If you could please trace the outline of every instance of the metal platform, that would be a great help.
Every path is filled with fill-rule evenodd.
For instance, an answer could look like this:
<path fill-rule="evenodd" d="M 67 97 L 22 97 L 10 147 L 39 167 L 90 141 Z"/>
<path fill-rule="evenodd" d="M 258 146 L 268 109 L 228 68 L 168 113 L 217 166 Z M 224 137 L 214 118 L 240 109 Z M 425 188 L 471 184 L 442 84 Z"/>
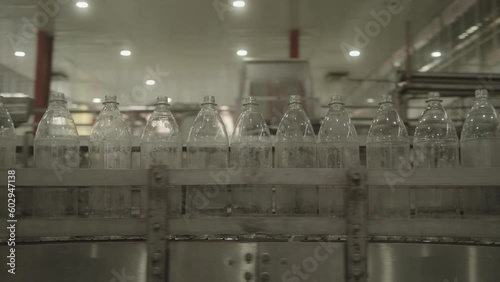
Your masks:
<path fill-rule="evenodd" d="M 148 217 L 124 218 L 91 218 L 79 217 L 57 218 L 20 218 L 17 223 L 18 263 L 20 274 L 10 281 L 62 281 L 209 281 L 446 281 L 493 281 L 500 276 L 500 248 L 500 218 L 495 216 L 475 218 L 434 219 L 410 218 L 372 218 L 367 210 L 368 190 L 380 186 L 393 186 L 395 190 L 410 186 L 414 189 L 432 187 L 438 189 L 460 189 L 464 187 L 488 186 L 500 189 L 500 176 L 497 169 L 417 169 L 409 172 L 393 170 L 271 169 L 169 170 L 160 167 L 150 170 L 99 170 L 81 169 L 64 172 L 38 169 L 16 169 L 16 186 L 38 189 L 60 187 L 80 189 L 91 186 L 119 187 L 124 185 L 142 187 L 148 190 Z M 345 194 L 345 217 L 336 217 L 322 214 L 290 216 L 276 215 L 233 215 L 215 216 L 176 214 L 169 213 L 169 189 L 177 186 L 216 185 L 220 187 L 253 184 L 256 189 L 272 189 L 277 185 L 291 185 L 311 189 L 319 186 L 343 190 Z M 125 274 L 136 277 L 130 280 L 120 280 L 116 276 L 124 268 Z M 92 272 L 89 276 L 81 275 L 76 278 L 69 273 Z M 294 265 L 303 267 L 303 273 L 294 272 Z M 25 269 L 39 269 L 39 277 Z M 6 228 L 2 227 L 0 237 L 7 238 Z M 64 265 L 64 270 L 56 272 L 56 265 Z M 7 170 L 0 170 L 0 174 L 7 175 Z M 111 242 L 94 242 L 102 239 Z"/>
<path fill-rule="evenodd" d="M 331 254 L 319 248 L 320 259 L 316 263 L 312 260 L 318 247 L 322 247 L 319 243 L 309 242 L 269 243 L 192 242 L 176 241 L 169 244 L 169 254 L 171 258 L 168 265 L 169 281 L 181 282 L 250 281 L 303 281 L 340 282 L 345 281 L 345 243 L 329 242 Z M 34 244 L 24 244 L 17 247 L 18 263 L 18 272 L 15 276 L 7 274 L 2 266 L 0 280 L 8 282 L 46 281 L 55 282 L 146 282 L 147 246 L 145 242 L 129 241 L 131 242 L 93 242 Z M 497 282 L 500 275 L 500 247 L 439 244 L 391 243 L 373 242 L 368 245 L 368 282 L 413 282 L 432 281 L 443 282 L 468 281 Z M 0 246 L 0 253 L 6 254 L 7 246 Z M 0 264 L 5 265 L 6 259 L 3 254 L 0 258 Z"/>

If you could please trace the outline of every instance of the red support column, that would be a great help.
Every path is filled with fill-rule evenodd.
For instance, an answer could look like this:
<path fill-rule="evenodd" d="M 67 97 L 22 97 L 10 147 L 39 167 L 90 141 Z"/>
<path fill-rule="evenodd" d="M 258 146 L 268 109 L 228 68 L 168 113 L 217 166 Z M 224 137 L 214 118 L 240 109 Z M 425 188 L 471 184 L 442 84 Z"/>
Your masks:
<path fill-rule="evenodd" d="M 292 29 L 290 33 L 290 58 L 299 58 L 299 39 L 300 33 L 299 29 Z"/>
<path fill-rule="evenodd" d="M 53 43 L 53 36 L 49 34 L 45 31 L 39 30 L 37 38 L 37 50 L 35 88 L 34 98 L 35 100 L 35 108 L 47 108 L 49 99 L 51 77 L 52 73 L 52 65 Z M 35 115 L 35 123 L 39 122 L 43 114 L 39 113 Z"/>

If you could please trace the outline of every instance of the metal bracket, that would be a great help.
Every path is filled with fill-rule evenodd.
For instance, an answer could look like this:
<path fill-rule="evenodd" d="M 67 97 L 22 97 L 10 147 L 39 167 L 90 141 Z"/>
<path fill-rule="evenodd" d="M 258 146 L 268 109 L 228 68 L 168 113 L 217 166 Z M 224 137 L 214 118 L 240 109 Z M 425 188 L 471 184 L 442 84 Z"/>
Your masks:
<path fill-rule="evenodd" d="M 167 274 L 168 258 L 167 253 L 168 249 L 166 237 L 167 233 L 167 195 L 168 175 L 166 166 L 158 166 L 150 170 L 148 190 L 148 231 L 147 235 L 148 257 L 147 265 L 148 263 L 147 280 L 149 282 L 164 282 L 168 279 Z"/>
<path fill-rule="evenodd" d="M 346 265 L 347 269 L 346 274 L 346 281 L 351 282 L 367 282 L 367 252 L 368 230 L 368 219 L 366 175 L 363 170 L 350 170 L 347 176 L 349 179 L 349 188 L 347 192 L 347 210 L 346 214 L 347 218 L 347 230 Z"/>

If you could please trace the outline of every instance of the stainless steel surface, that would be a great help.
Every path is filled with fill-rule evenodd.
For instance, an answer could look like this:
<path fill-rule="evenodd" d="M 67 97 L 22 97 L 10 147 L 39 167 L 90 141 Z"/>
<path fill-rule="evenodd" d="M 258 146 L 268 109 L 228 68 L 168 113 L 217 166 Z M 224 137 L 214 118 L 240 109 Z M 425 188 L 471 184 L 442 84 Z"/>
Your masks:
<path fill-rule="evenodd" d="M 142 169 L 123 169 L 109 170 L 87 169 L 77 169 L 57 167 L 53 169 L 36 169 L 22 168 L 16 169 L 16 187 L 32 187 L 35 189 L 66 186 L 121 186 L 125 185 L 144 186 L 148 186 L 148 170 Z M 0 169 L 0 175 L 7 175 L 7 169 Z"/>
<path fill-rule="evenodd" d="M 343 281 L 338 279 L 343 277 L 349 281 L 392 281 L 388 280 L 373 280 L 371 260 L 380 260 L 381 254 L 371 250 L 367 253 L 364 247 L 371 241 L 405 241 L 420 242 L 419 248 L 429 248 L 427 242 L 478 244 L 491 244 L 487 250 L 494 249 L 493 253 L 489 253 L 485 263 L 499 260 L 498 248 L 493 244 L 500 242 L 500 219 L 492 216 L 475 220 L 467 219 L 406 219 L 402 220 L 370 219 L 366 213 L 366 190 L 369 185 L 395 185 L 409 185 L 413 187 L 429 185 L 448 185 L 449 189 L 456 189 L 463 185 L 498 185 L 500 176 L 494 169 L 415 170 L 411 171 L 304 169 L 271 169 L 167 170 L 159 167 L 152 170 L 115 170 L 105 171 L 78 169 L 66 172 L 61 180 L 57 171 L 33 169 L 18 169 L 16 175 L 17 187 L 71 186 L 76 187 L 92 185 L 100 186 L 135 185 L 148 185 L 149 197 L 149 218 L 146 223 L 140 218 L 127 221 L 119 219 L 73 218 L 60 219 L 20 218 L 18 238 L 37 241 L 41 240 L 66 239 L 77 240 L 138 238 L 136 234 L 141 232 L 148 237 L 147 245 L 148 253 L 139 262 L 143 276 L 148 271 L 149 281 L 181 281 L 298 281 L 307 280 L 313 281 Z M 283 217 L 250 215 L 243 217 L 178 214 L 169 214 L 171 200 L 168 195 L 170 185 L 188 185 L 211 184 L 219 185 L 242 184 L 261 184 L 263 189 L 271 189 L 273 184 L 338 187 L 343 185 L 349 196 L 345 200 L 346 218 L 335 218 L 324 214 L 307 217 Z M 337 240 L 346 234 L 348 247 L 344 249 L 342 242 L 331 243 L 342 247 L 342 251 L 332 251 L 316 240 Z M 439 272 L 435 272 L 430 275 L 411 269 L 405 272 L 412 278 L 420 276 L 434 279 Z M 25 246 L 34 250 L 58 244 L 39 243 Z M 49 265 L 47 252 L 41 251 L 38 259 Z M 392 268 L 400 257 L 403 264 L 408 254 L 402 251 L 401 255 L 390 263 Z M 393 273 L 397 271 L 385 266 L 374 271 Z M 454 245 L 452 253 L 462 254 L 454 250 L 473 247 Z M 279 257 L 279 267 L 270 267 L 276 257 Z M 435 258 L 436 263 L 444 264 L 443 269 L 448 269 L 447 263 Z M 60 244 L 67 249 L 78 243 Z M 417 254 L 416 260 L 425 261 L 425 257 Z M 96 267 L 99 277 L 107 275 Z M 464 258 L 456 263 L 471 259 L 464 254 Z M 67 268 L 79 271 L 78 267 L 70 266 Z M 55 276 L 53 266 L 47 265 Z M 26 263 L 19 259 L 19 267 Z M 496 273 L 497 269 L 487 269 L 492 273 Z M 322 255 L 317 254 L 322 250 L 327 252 Z M 368 261 L 368 277 L 365 266 Z M 240 262 L 242 254 L 244 262 Z"/>
<path fill-rule="evenodd" d="M 346 279 L 349 282 L 363 282 L 367 281 L 367 265 L 366 261 L 368 236 L 368 191 L 367 191 L 365 171 L 359 171 L 353 170 L 349 172 L 350 183 L 347 195 L 347 222 L 346 226 L 347 236 L 346 258 L 347 258 L 346 264 L 347 268 Z"/>
<path fill-rule="evenodd" d="M 500 247 L 468 246 L 424 244 L 392 243 L 371 243 L 369 246 L 369 257 L 368 261 L 370 282 L 487 282 L 495 282 L 499 281 L 500 273 Z"/>
<path fill-rule="evenodd" d="M 165 281 L 167 273 L 167 257 L 168 247 L 166 237 L 168 233 L 167 214 L 168 207 L 167 206 L 168 201 L 167 198 L 168 187 L 166 187 L 168 180 L 165 167 L 158 167 L 149 171 L 149 181 L 150 185 L 148 189 L 148 230 L 147 235 L 148 259 L 147 282 L 158 282 Z"/>
<path fill-rule="evenodd" d="M 168 185 L 241 185 L 245 184 L 260 185 L 301 185 L 314 187 L 314 185 L 347 186 L 349 182 L 347 176 L 348 170 L 340 169 L 247 169 L 226 168 L 228 169 L 172 169 L 166 170 L 168 177 Z M 398 170 L 368 169 L 359 172 L 366 172 L 366 185 L 393 185 L 396 190 L 398 185 L 413 186 L 496 186 L 500 188 L 500 174 L 496 168 L 473 169 L 418 169 L 402 168 Z M 126 185 L 143 186 L 148 185 L 148 170 L 142 169 L 101 170 L 89 169 L 70 169 L 61 171 L 53 169 L 27 169 L 21 168 L 16 170 L 17 178 L 16 182 L 18 187 L 25 186 L 47 187 L 52 186 L 97 186 L 101 185 L 114 186 Z M 7 169 L 0 169 L 0 175 L 6 175 Z"/>
<path fill-rule="evenodd" d="M 327 217 L 219 217 L 192 218 L 183 216 L 178 218 L 169 218 L 167 227 L 169 235 L 175 236 L 204 237 L 208 235 L 254 236 L 259 235 L 271 237 L 283 235 L 285 237 L 299 234 L 303 236 L 322 235 L 342 236 L 346 234 L 346 220 Z M 96 238 L 101 240 L 131 238 L 146 238 L 147 219 L 143 218 L 74 218 L 56 219 L 26 218 L 19 221 L 23 224 L 17 225 L 17 240 L 22 241 L 86 240 Z M 371 238 L 379 236 L 385 237 L 389 236 L 398 237 L 402 240 L 408 240 L 425 241 L 426 237 L 455 238 L 459 241 L 467 240 L 471 245 L 475 242 L 480 243 L 482 238 L 500 243 L 500 218 L 490 218 L 488 219 L 368 219 L 368 233 Z M 7 235 L 4 221 L 0 225 L 0 242 L 4 242 Z"/>
<path fill-rule="evenodd" d="M 182 282 L 263 281 L 256 278 L 269 276 L 269 281 L 282 281 L 286 282 L 307 281 L 325 282 L 344 281 L 344 243 L 329 243 L 325 249 L 319 242 L 303 243 L 273 243 L 195 242 L 172 242 L 170 250 L 169 281 Z M 147 255 L 145 242 L 88 242 L 79 243 L 24 244 L 17 247 L 16 252 L 18 266 L 16 275 L 11 275 L 4 271 L 0 271 L 0 281 L 17 282 L 68 282 L 145 282 Z M 462 282 L 497 282 L 500 275 L 500 247 L 398 243 L 370 243 L 368 255 L 368 281 L 373 282 Z M 0 253 L 4 254 L 8 251 L 6 245 L 0 245 Z M 0 265 L 6 265 L 6 258 L 3 254 L 0 258 Z M 300 278 L 300 275 L 308 275 L 307 280 Z M 252 278 L 245 281 L 245 277 Z"/>
<path fill-rule="evenodd" d="M 309 235 L 320 234 L 327 234 L 336 235 L 345 234 L 346 227 L 345 220 L 323 217 L 261 217 L 257 216 L 253 217 L 220 217 L 192 218 L 188 216 L 184 216 L 181 218 L 169 219 L 169 224 L 170 234 L 177 235 L 192 235 L 217 234 L 229 234 L 234 235 L 257 234 L 273 235 L 296 234 Z"/>
<path fill-rule="evenodd" d="M 460 186 L 474 186 L 478 185 L 487 186 L 495 186 L 500 188 L 500 173 L 498 173 L 498 168 L 484 168 L 478 169 L 474 168 L 434 169 L 417 169 L 404 166 L 397 170 L 371 169 L 366 169 L 367 177 L 366 182 L 368 186 L 387 185 L 392 186 L 396 189 L 400 186 L 412 186 L 412 188 L 427 188 L 431 186 L 435 189 L 439 186 L 449 186 L 444 188 L 450 188 Z"/>
<path fill-rule="evenodd" d="M 38 244 L 25 244 L 16 246 L 16 275 L 5 272 L 7 245 L 0 245 L 0 262 L 2 266 L 0 273 L 0 281 L 11 282 L 134 282 L 146 282 L 146 269 L 147 251 L 145 242 L 88 242 L 84 243 L 60 243 Z"/>
<path fill-rule="evenodd" d="M 261 279 L 256 281 L 267 281 L 262 278 L 267 276 L 269 281 L 295 282 L 298 281 L 319 281 L 337 282 L 344 281 L 345 273 L 345 264 L 344 260 L 345 254 L 345 243 L 321 242 L 310 242 L 306 243 L 294 242 L 289 242 L 285 243 L 258 243 L 257 267 L 256 272 Z"/>
<path fill-rule="evenodd" d="M 258 258 L 258 243 L 252 243 L 201 242 L 171 242 L 169 272 L 169 281 L 175 282 L 212 281 L 239 281 L 243 282 L 247 281 L 260 281 L 256 279 L 256 261 Z M 248 280 L 244 277 L 250 278 Z"/>
<path fill-rule="evenodd" d="M 90 239 L 106 239 L 129 238 L 144 238 L 146 234 L 147 219 L 143 218 L 57 218 L 53 219 L 41 218 L 20 218 L 16 230 L 16 240 L 21 241 L 48 241 L 65 239 L 65 240 Z M 0 242 L 4 242 L 8 234 L 5 227 L 6 223 L 3 219 L 0 223 Z"/>
<path fill-rule="evenodd" d="M 500 218 L 492 218 L 488 219 L 370 219 L 369 224 L 369 234 L 372 236 L 382 235 L 405 236 L 412 236 L 416 237 L 421 236 L 434 237 L 432 236 L 443 237 L 448 237 L 493 238 L 500 241 Z"/>

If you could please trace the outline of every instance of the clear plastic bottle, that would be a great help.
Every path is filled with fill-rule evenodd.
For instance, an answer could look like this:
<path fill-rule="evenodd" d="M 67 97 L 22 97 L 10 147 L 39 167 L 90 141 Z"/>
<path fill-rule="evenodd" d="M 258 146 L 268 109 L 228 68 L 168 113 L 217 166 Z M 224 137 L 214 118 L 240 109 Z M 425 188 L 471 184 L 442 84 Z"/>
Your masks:
<path fill-rule="evenodd" d="M 165 165 L 169 168 L 181 168 L 182 158 L 182 142 L 179 128 L 173 115 L 170 109 L 170 105 L 166 96 L 162 96 L 157 98 L 156 108 L 148 120 L 141 139 L 141 166 L 144 168 L 148 168 L 153 165 Z"/>
<path fill-rule="evenodd" d="M 321 125 L 318 135 L 317 153 L 318 165 L 319 168 L 352 168 L 359 167 L 359 144 L 356 130 L 348 114 L 344 108 L 344 104 L 342 96 L 337 95 L 332 97 L 330 104 L 330 108 Z M 320 214 L 326 214 L 336 217 L 343 217 L 345 208 L 343 204 L 343 194 L 344 188 L 340 187 L 321 187 L 319 189 L 319 206 Z"/>
<path fill-rule="evenodd" d="M 12 120 L 6 108 L 3 103 L 3 97 L 0 96 L 0 167 L 5 168 L 14 168 L 16 161 L 16 134 Z"/>
<path fill-rule="evenodd" d="M 415 130 L 413 145 L 413 155 L 414 167 L 419 168 L 453 168 L 459 166 L 459 143 L 457 133 L 452 121 L 441 104 L 440 96 L 438 92 L 429 92 L 427 101 L 428 105 L 422 114 Z M 435 217 L 442 215 L 451 215 L 459 213 L 459 204 L 457 191 L 446 189 L 439 189 L 423 189 L 415 191 L 415 203 L 417 216 Z"/>
<path fill-rule="evenodd" d="M 500 137 L 497 132 L 497 128 L 500 128 L 500 123 L 496 112 L 493 106 L 488 102 L 488 92 L 485 88 L 475 91 L 475 97 L 473 106 L 467 115 L 462 129 L 460 142 L 461 152 L 461 159 L 462 167 L 474 167 L 478 168 L 493 167 L 500 167 Z"/>
<path fill-rule="evenodd" d="M 379 108 L 375 116 L 368 132 L 366 148 L 367 167 L 377 169 L 388 169 L 409 168 L 410 164 L 409 154 L 410 150 L 410 145 L 407 130 L 395 107 L 390 95 L 387 94 L 382 96 Z M 409 194 L 409 189 L 405 187 L 380 186 L 382 187 L 370 187 L 369 196 L 369 209 L 371 214 L 376 217 L 409 217 L 410 213 Z"/>
<path fill-rule="evenodd" d="M 104 107 L 99 114 L 95 123 L 90 132 L 89 153 L 89 167 L 95 169 L 119 169 L 130 168 L 131 164 L 131 138 L 129 129 L 122 116 L 118 108 L 118 103 L 115 95 L 107 95 L 103 103 Z M 90 189 L 89 201 L 90 211 L 93 216 L 104 216 L 119 217 L 130 216 L 131 202 L 130 203 L 131 192 L 129 187 L 113 188 L 98 187 Z"/>
<path fill-rule="evenodd" d="M 344 108 L 344 104 L 342 96 L 333 96 L 330 105 L 330 109 L 324 119 L 320 128 L 318 135 L 318 143 L 317 147 L 318 153 L 318 167 L 323 168 L 353 168 L 359 166 L 359 145 L 356 130 L 348 114 Z"/>
<path fill-rule="evenodd" d="M 243 102 L 244 109 L 238 118 L 231 140 L 230 165 L 235 168 L 272 168 L 272 142 L 268 126 L 263 116 L 258 110 L 258 105 L 254 97 L 246 97 Z M 245 214 L 254 213 L 272 213 L 272 191 L 269 189 L 259 189 L 259 187 L 247 186 L 242 187 L 233 187 L 232 195 L 233 212 Z"/>
<path fill-rule="evenodd" d="M 500 122 L 494 107 L 488 102 L 488 91 L 485 89 L 480 89 L 475 92 L 474 104 L 467 115 L 462 129 L 460 142 L 461 162 L 462 167 L 469 168 L 475 168 L 500 167 Z M 475 187 L 463 190 L 462 202 L 464 203 L 464 211 L 465 215 L 471 215 L 500 214 L 500 191 L 492 187 Z"/>
<path fill-rule="evenodd" d="M 316 167 L 316 139 L 312 124 L 303 109 L 299 95 L 292 95 L 289 99 L 288 109 L 279 124 L 276 136 L 275 149 L 275 168 L 312 168 Z M 276 187 L 276 213 L 285 214 L 316 214 L 318 210 L 318 195 L 316 190 L 296 188 Z"/>
<path fill-rule="evenodd" d="M 38 125 L 34 142 L 34 159 L 35 167 L 40 168 L 49 168 L 54 170 L 57 176 L 64 178 L 66 172 L 79 167 L 80 163 L 79 148 L 79 138 L 77 130 L 71 114 L 65 106 L 66 101 L 63 93 L 53 92 L 51 94 L 49 106 Z M 52 188 L 47 189 L 34 189 L 33 210 L 34 216 L 44 216 L 57 217 L 67 215 L 74 215 L 77 213 L 78 195 L 76 189 Z"/>
<path fill-rule="evenodd" d="M 229 143 L 227 133 L 223 122 L 217 110 L 214 96 L 205 96 L 203 100 L 201 109 L 194 121 L 189 133 L 187 141 L 187 164 L 188 168 L 209 169 L 228 168 Z M 225 186 L 205 186 L 201 187 L 187 187 L 186 213 L 193 213 L 200 212 L 206 214 L 224 214 L 229 211 L 230 195 Z"/>

